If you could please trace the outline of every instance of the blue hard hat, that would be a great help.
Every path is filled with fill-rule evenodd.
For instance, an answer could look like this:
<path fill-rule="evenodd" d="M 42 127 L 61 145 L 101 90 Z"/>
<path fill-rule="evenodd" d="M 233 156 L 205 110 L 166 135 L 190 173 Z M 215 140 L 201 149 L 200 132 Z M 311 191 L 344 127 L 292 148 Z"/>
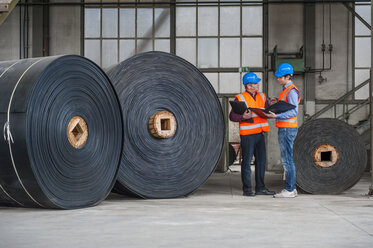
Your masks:
<path fill-rule="evenodd" d="M 257 75 L 255 73 L 251 72 L 244 74 L 242 81 L 243 79 L 243 85 L 245 85 L 249 83 L 255 83 L 255 84 L 261 81 L 261 79 L 257 77 Z"/>
<path fill-rule="evenodd" d="M 276 72 L 275 71 L 275 76 L 277 77 L 281 77 L 289 74 L 293 74 L 294 73 L 293 66 L 292 68 L 291 64 L 287 63 L 283 63 L 279 65 Z"/>

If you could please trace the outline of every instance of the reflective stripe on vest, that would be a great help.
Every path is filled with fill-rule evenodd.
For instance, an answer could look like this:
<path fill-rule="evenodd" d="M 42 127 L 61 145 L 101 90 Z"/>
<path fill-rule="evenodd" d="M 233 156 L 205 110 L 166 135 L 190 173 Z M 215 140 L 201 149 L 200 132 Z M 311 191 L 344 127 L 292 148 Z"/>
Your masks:
<path fill-rule="evenodd" d="M 295 87 L 292 87 L 292 84 L 290 85 L 286 88 L 285 87 L 285 91 L 283 97 L 284 98 L 286 99 L 288 92 L 289 94 L 290 90 L 291 90 Z M 281 100 L 283 100 L 282 98 Z M 288 100 L 284 100 L 286 101 Z"/>
<path fill-rule="evenodd" d="M 241 98 L 239 99 L 244 102 L 247 108 L 248 108 L 248 105 L 243 95 L 241 94 L 237 95 Z"/>
<path fill-rule="evenodd" d="M 268 122 L 266 123 L 261 123 L 253 125 L 245 126 L 240 126 L 239 129 L 242 130 L 247 130 L 254 129 L 260 127 L 264 127 L 269 126 Z"/>
<path fill-rule="evenodd" d="M 265 98 L 266 99 L 263 93 L 262 92 L 258 92 L 261 96 L 264 102 L 265 102 Z"/>
<path fill-rule="evenodd" d="M 243 95 L 242 94 L 238 94 L 238 95 L 240 98 L 240 100 L 244 102 L 247 108 L 249 108 L 247 103 Z M 258 115 L 253 112 L 252 113 L 252 117 L 258 117 Z M 263 93 L 259 92 L 261 95 L 263 100 L 264 98 L 265 100 Z"/>
<path fill-rule="evenodd" d="M 275 121 L 277 122 L 286 122 L 297 123 L 297 119 L 292 119 L 288 118 L 290 119 L 279 119 Z"/>
<path fill-rule="evenodd" d="M 239 125 L 240 135 L 250 135 L 265 132 L 269 132 L 270 130 L 267 119 L 259 117 L 258 115 L 253 112 L 252 113 L 252 117 L 253 123 L 244 122 L 240 122 Z M 237 100 L 245 102 L 246 107 L 261 108 L 265 107 L 265 103 L 266 99 L 264 94 L 260 92 L 257 92 L 257 94 L 254 99 L 248 92 L 243 92 L 243 93 L 236 95 Z"/>
<path fill-rule="evenodd" d="M 298 127 L 297 118 L 297 116 L 292 117 L 287 119 L 276 119 L 276 127 L 283 128 L 287 128 L 287 127 L 291 128 L 295 128 Z M 298 89 L 296 88 L 294 84 L 290 84 L 287 88 L 283 89 L 281 93 L 280 92 L 279 100 L 284 100 L 282 101 L 288 102 L 287 100 L 287 96 L 289 92 L 293 89 L 294 89 L 297 91 L 298 95 L 298 104 L 300 101 L 300 93 Z"/>

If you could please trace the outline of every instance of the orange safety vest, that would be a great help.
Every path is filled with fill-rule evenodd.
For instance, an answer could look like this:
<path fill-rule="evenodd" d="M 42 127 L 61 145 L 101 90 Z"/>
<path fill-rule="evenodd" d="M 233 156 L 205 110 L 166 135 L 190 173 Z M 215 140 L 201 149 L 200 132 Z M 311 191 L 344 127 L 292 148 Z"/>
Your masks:
<path fill-rule="evenodd" d="M 276 119 L 276 127 L 281 128 L 297 128 L 298 126 L 297 120 L 297 116 L 296 116 L 285 119 Z M 300 93 L 299 91 L 294 84 L 290 84 L 287 88 L 283 89 L 281 93 L 280 92 L 279 100 L 284 100 L 282 101 L 288 102 L 287 100 L 287 96 L 289 92 L 293 89 L 295 89 L 298 93 L 298 104 L 300 101 Z"/>
<path fill-rule="evenodd" d="M 260 117 L 253 112 L 252 111 L 252 115 L 253 123 L 243 122 L 239 122 L 239 134 L 242 135 L 248 135 L 257 134 L 263 132 L 269 132 L 270 130 L 269 124 L 267 119 L 263 118 Z M 264 93 L 258 92 L 257 93 L 254 101 L 253 97 L 246 91 L 242 93 L 235 96 L 239 101 L 244 101 L 247 107 L 256 108 L 265 108 L 266 97 Z"/>

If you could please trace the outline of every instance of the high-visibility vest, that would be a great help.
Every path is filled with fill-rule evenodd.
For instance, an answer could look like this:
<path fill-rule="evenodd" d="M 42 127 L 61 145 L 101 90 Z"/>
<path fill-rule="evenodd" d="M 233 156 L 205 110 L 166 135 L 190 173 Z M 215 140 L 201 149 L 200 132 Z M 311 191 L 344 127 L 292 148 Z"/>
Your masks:
<path fill-rule="evenodd" d="M 268 124 L 268 120 L 260 117 L 253 112 L 252 111 L 252 115 L 253 123 L 243 122 L 239 122 L 239 131 L 240 135 L 246 135 L 257 134 L 263 132 L 269 132 L 270 128 Z M 246 91 L 242 93 L 235 96 L 237 100 L 245 102 L 245 103 L 247 107 L 256 108 L 265 108 L 266 97 L 263 93 L 259 92 L 257 92 L 255 99 L 247 92 Z"/>
<path fill-rule="evenodd" d="M 276 119 L 276 127 L 281 128 L 297 128 L 298 126 L 297 120 L 297 116 L 296 116 L 285 119 Z M 281 93 L 280 92 L 279 100 L 284 100 L 282 101 L 288 102 L 287 100 L 287 96 L 289 92 L 293 89 L 295 89 L 298 93 L 298 104 L 300 101 L 300 93 L 299 91 L 294 84 L 290 84 L 287 88 L 283 89 Z"/>

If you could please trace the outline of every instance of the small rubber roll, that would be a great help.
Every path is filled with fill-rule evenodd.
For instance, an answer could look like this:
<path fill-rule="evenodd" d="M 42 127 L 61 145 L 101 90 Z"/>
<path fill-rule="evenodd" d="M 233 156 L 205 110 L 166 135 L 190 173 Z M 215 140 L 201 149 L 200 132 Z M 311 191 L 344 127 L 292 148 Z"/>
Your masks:
<path fill-rule="evenodd" d="M 297 185 L 306 192 L 314 194 L 338 194 L 352 187 L 359 181 L 363 174 L 367 163 L 367 155 L 365 147 L 359 135 L 354 128 L 344 122 L 334 119 L 324 118 L 310 121 L 302 125 L 294 142 L 294 161 L 296 168 Z"/>

